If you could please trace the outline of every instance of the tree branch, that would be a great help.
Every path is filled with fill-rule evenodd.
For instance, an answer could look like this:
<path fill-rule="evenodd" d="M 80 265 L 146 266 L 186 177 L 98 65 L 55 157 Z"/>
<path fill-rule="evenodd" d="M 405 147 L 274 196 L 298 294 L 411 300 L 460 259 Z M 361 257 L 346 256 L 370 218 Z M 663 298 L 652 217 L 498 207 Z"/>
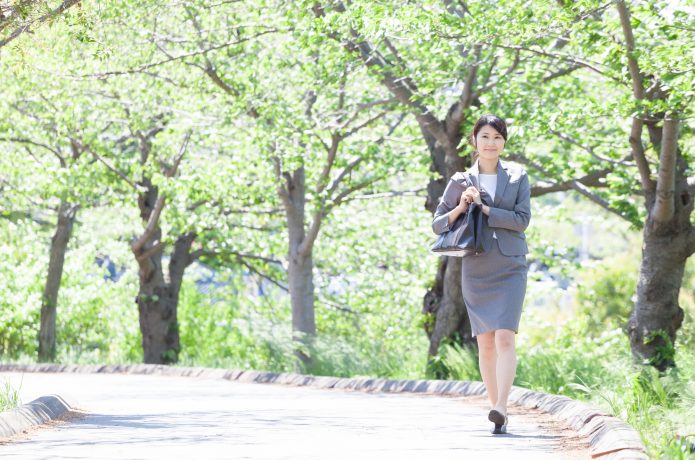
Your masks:
<path fill-rule="evenodd" d="M 291 31 L 293 28 L 285 29 L 281 29 L 271 28 L 251 36 L 217 45 L 204 49 L 169 57 L 153 63 L 145 64 L 133 69 L 119 70 L 93 74 L 81 75 L 84 78 L 105 78 L 110 76 L 125 75 L 139 73 L 152 68 L 158 66 L 172 62 L 206 54 L 210 52 L 236 45 L 243 43 L 270 33 Z"/>
<path fill-rule="evenodd" d="M 449 109 L 447 115 L 444 125 L 449 135 L 459 132 L 465 111 L 465 109 L 469 107 L 474 95 L 473 87 L 477 76 L 481 53 L 481 46 L 477 43 L 474 47 L 474 62 L 469 66 L 467 71 L 463 89 L 459 98 Z"/>
<path fill-rule="evenodd" d="M 146 243 L 155 231 L 162 211 L 165 204 L 165 199 L 164 194 L 160 194 L 157 198 L 154 208 L 150 215 L 144 232 L 132 245 L 132 249 L 134 253 L 140 252 Z"/>
<path fill-rule="evenodd" d="M 591 173 L 577 179 L 572 179 L 562 182 L 553 182 L 549 185 L 535 185 L 531 186 L 531 196 L 535 197 L 544 195 L 550 193 L 575 189 L 574 182 L 587 186 L 594 187 L 606 187 L 607 185 L 600 180 L 606 177 L 608 173 L 612 172 L 612 168 L 608 168 Z M 515 154 L 511 154 L 506 157 L 512 161 L 527 165 L 539 172 L 549 180 L 552 178 L 552 175 L 540 165 L 532 161 L 521 155 Z"/>
<path fill-rule="evenodd" d="M 632 28 L 630 21 L 630 13 L 625 4 L 624 0 L 616 0 L 616 5 L 619 15 L 625 41 L 625 45 L 627 52 L 628 66 L 632 82 L 633 94 L 636 99 L 643 99 L 644 95 L 643 78 L 640 71 L 638 63 L 635 57 L 635 43 Z"/>
<path fill-rule="evenodd" d="M 66 162 L 65 158 L 61 155 L 59 151 L 45 144 L 33 141 L 29 139 L 23 138 L 10 137 L 8 138 L 0 138 L 0 141 L 12 142 L 19 143 L 28 144 L 43 148 L 54 154 L 58 159 L 60 163 L 61 167 L 66 168 Z"/>
<path fill-rule="evenodd" d="M 322 221 L 326 214 L 325 202 L 322 202 L 319 209 L 314 213 L 311 225 L 300 245 L 298 248 L 298 253 L 305 256 L 309 254 L 312 249 L 319 232 Z"/>
<path fill-rule="evenodd" d="M 291 182 L 292 182 L 291 177 L 286 173 L 282 171 L 282 165 L 279 156 L 275 155 L 272 158 L 274 165 L 275 174 L 278 181 L 277 192 L 281 199 L 286 210 L 290 208 L 290 202 L 289 191 L 292 185 Z M 284 178 L 285 184 L 283 184 L 283 176 Z"/>
<path fill-rule="evenodd" d="M 542 79 L 542 83 L 546 83 L 551 80 L 571 73 L 578 69 L 580 69 L 582 66 L 578 64 L 574 64 L 545 76 Z"/>
<path fill-rule="evenodd" d="M 328 36 L 340 43 L 350 52 L 356 52 L 367 67 L 376 67 L 381 70 L 382 82 L 401 104 L 412 109 L 416 118 L 422 129 L 428 132 L 443 146 L 448 150 L 453 150 L 442 123 L 435 117 L 431 110 L 422 103 L 415 84 L 409 77 L 398 77 L 385 69 L 389 67 L 387 62 L 372 47 L 368 42 L 364 40 L 355 29 L 350 29 L 351 38 L 343 38 L 334 33 L 329 33 Z M 313 11 L 318 18 L 324 16 L 324 6 L 315 3 Z M 338 12 L 345 13 L 345 7 L 340 1 L 334 6 Z"/>
<path fill-rule="evenodd" d="M 560 53 L 552 53 L 547 51 L 534 49 L 525 46 L 517 45 L 508 45 L 496 43 L 490 43 L 489 46 L 497 46 L 503 48 L 527 51 L 539 55 L 558 59 L 569 62 L 573 64 L 587 68 L 597 73 L 621 84 L 626 83 L 619 78 L 608 74 L 600 69 L 590 62 L 572 57 L 572 56 Z M 600 64 L 599 62 L 594 64 Z"/>
<path fill-rule="evenodd" d="M 192 257 L 198 259 L 204 257 L 220 258 L 225 261 L 228 256 L 233 255 L 237 262 L 243 265 L 253 272 L 266 279 L 285 291 L 289 292 L 289 289 L 273 278 L 256 268 L 244 259 L 256 259 L 265 261 L 271 263 L 282 265 L 279 260 L 231 251 L 224 251 L 220 252 L 214 251 L 208 251 L 201 249 L 192 252 Z"/>
<path fill-rule="evenodd" d="M 174 164 L 169 168 L 165 168 L 165 176 L 172 178 L 176 173 L 189 141 L 191 136 L 191 131 L 189 130 L 186 134 L 183 142 L 181 146 L 178 154 L 174 161 Z"/>
<path fill-rule="evenodd" d="M 487 84 L 475 92 L 473 96 L 474 99 L 479 97 L 483 93 L 489 91 L 502 81 L 506 77 L 512 73 L 518 66 L 521 61 L 520 58 L 520 50 L 516 50 L 514 55 L 514 59 L 512 63 L 505 72 L 493 81 Z"/>
<path fill-rule="evenodd" d="M 0 49 L 17 38 L 23 33 L 30 32 L 31 27 L 36 23 L 42 23 L 61 14 L 74 5 L 80 2 L 80 0 L 65 0 L 58 7 L 44 15 L 26 24 L 24 24 L 18 27 L 6 38 L 0 41 Z"/>
<path fill-rule="evenodd" d="M 327 156 L 326 163 L 318 179 L 317 195 L 320 195 L 328 184 L 329 176 L 336 157 L 338 148 L 342 137 L 335 131 L 331 136 L 331 146 L 324 145 L 327 151 Z"/>
<path fill-rule="evenodd" d="M 109 169 L 117 175 L 122 179 L 135 190 L 139 193 L 145 192 L 145 188 L 139 186 L 130 180 L 127 175 L 111 164 L 104 158 L 95 152 L 92 148 L 87 146 L 87 151 L 96 159 L 101 162 Z"/>
<path fill-rule="evenodd" d="M 289 288 L 283 285 L 278 281 L 268 275 L 257 269 L 243 259 L 240 259 L 239 262 L 248 268 L 248 269 L 274 284 L 283 290 L 289 293 Z"/>
<path fill-rule="evenodd" d="M 632 222 L 628 217 L 622 214 L 617 210 L 611 207 L 609 203 L 605 200 L 597 195 L 591 192 L 586 186 L 581 183 L 577 181 L 573 181 L 572 188 L 588 198 L 595 203 L 614 214 L 629 222 Z"/>
<path fill-rule="evenodd" d="M 328 196 L 332 195 L 338 187 L 344 178 L 346 176 L 352 171 L 363 161 L 364 157 L 357 157 L 345 167 L 332 183 L 332 184 L 328 191 Z"/>
<path fill-rule="evenodd" d="M 651 193 L 655 190 L 656 184 L 651 178 L 651 171 L 645 155 L 644 149 L 641 138 L 643 121 L 636 117 L 633 117 L 632 121 L 631 130 L 629 141 L 631 148 L 631 152 L 640 174 L 640 178 L 643 190 L 647 193 Z"/>
<path fill-rule="evenodd" d="M 382 118 L 389 112 L 383 111 L 367 120 L 361 124 L 346 132 L 345 134 L 341 135 L 341 140 L 346 138 L 352 135 L 381 118 Z"/>
<path fill-rule="evenodd" d="M 626 159 L 620 160 L 616 160 L 609 158 L 604 157 L 598 154 L 594 151 L 592 147 L 583 144 L 576 139 L 562 132 L 550 129 L 549 131 L 553 134 L 565 141 L 577 146 L 588 153 L 595 158 L 601 161 L 606 162 L 617 165 L 630 167 L 635 166 L 625 161 L 630 158 L 629 155 Z"/>
<path fill-rule="evenodd" d="M 160 241 L 153 246 L 144 252 L 136 256 L 137 262 L 142 262 L 157 253 L 163 250 L 167 243 Z"/>
<path fill-rule="evenodd" d="M 348 188 L 344 190 L 332 200 L 332 203 L 330 203 L 329 208 L 330 209 L 339 205 L 345 201 L 342 200 L 349 195 L 354 192 L 362 189 L 384 178 L 383 176 L 374 176 L 374 177 L 361 181 L 353 186 Z"/>
<path fill-rule="evenodd" d="M 280 260 L 256 255 L 243 253 L 236 251 L 231 251 L 226 250 L 222 251 L 203 251 L 201 255 L 207 257 L 220 258 L 225 258 L 229 256 L 233 256 L 236 258 L 245 258 L 264 261 L 265 262 L 277 264 L 282 265 L 282 262 Z"/>
<path fill-rule="evenodd" d="M 427 187 L 418 189 L 401 191 L 393 191 L 373 193 L 352 196 L 342 200 L 343 204 L 344 203 L 354 200 L 373 199 L 387 198 L 391 197 L 404 196 L 420 196 L 425 197 L 428 195 L 420 195 L 420 192 L 427 192 Z"/>
<path fill-rule="evenodd" d="M 675 213 L 675 187 L 677 144 L 679 120 L 675 118 L 664 118 L 662 131 L 663 135 L 661 144 L 659 176 L 656 188 L 656 200 L 652 212 L 652 216 L 655 221 L 663 223 L 670 221 Z"/>

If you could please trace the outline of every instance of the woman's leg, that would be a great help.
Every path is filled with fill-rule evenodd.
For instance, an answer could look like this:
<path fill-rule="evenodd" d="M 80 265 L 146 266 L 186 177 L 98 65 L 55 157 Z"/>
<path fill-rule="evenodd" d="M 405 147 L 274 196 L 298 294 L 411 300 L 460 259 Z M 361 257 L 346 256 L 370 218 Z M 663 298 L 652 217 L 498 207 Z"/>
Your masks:
<path fill-rule="evenodd" d="M 515 347 L 515 332 L 507 329 L 500 329 L 495 331 L 495 335 L 494 339 L 497 355 L 496 376 L 496 380 L 498 396 L 494 409 L 505 415 L 507 414 L 507 407 L 508 397 L 515 377 L 517 364 L 517 359 Z"/>
<path fill-rule="evenodd" d="M 476 336 L 478 344 L 479 354 L 479 365 L 482 378 L 487 391 L 488 397 L 492 408 L 496 407 L 498 396 L 496 371 L 497 361 L 497 357 L 495 349 L 495 331 L 490 331 Z"/>

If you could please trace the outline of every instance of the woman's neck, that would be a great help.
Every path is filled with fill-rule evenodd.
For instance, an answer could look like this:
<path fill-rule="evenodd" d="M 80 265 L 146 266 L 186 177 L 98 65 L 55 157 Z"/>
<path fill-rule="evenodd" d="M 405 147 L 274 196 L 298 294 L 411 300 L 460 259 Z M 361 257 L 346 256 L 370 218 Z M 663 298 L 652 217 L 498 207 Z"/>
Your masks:
<path fill-rule="evenodd" d="M 498 160 L 486 160 L 479 157 L 478 162 L 479 173 L 484 174 L 495 174 L 497 171 L 497 166 Z"/>

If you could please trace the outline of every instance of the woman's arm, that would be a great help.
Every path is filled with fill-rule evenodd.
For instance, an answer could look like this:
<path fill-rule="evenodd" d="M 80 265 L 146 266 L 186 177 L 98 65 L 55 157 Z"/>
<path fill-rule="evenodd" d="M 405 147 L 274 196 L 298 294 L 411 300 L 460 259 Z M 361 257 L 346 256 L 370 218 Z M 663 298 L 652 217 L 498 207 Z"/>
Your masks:
<path fill-rule="evenodd" d="M 465 190 L 465 186 L 452 179 L 450 179 L 437 207 L 433 218 L 432 225 L 433 232 L 438 235 L 449 230 L 458 217 L 468 209 L 468 202 L 462 199 L 462 194 Z"/>
<path fill-rule="evenodd" d="M 491 208 L 487 206 L 483 206 L 483 212 L 488 215 L 488 225 L 491 227 L 499 227 L 520 232 L 524 232 L 528 226 L 531 218 L 530 197 L 530 187 L 527 173 L 524 171 L 521 177 L 516 202 L 513 210 L 509 210 L 500 208 Z"/>

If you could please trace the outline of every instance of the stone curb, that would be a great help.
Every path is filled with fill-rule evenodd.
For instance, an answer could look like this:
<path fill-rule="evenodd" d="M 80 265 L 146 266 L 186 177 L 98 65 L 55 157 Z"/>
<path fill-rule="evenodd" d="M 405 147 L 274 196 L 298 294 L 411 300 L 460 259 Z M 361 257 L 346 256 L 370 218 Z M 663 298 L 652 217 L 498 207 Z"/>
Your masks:
<path fill-rule="evenodd" d="M 47 395 L 39 398 L 29 403 L 4 412 L 0 412 L 0 438 L 7 438 L 23 432 L 30 427 L 44 424 L 52 420 L 58 419 L 74 407 L 74 403 L 69 402 L 66 398 L 56 395 Z"/>
<path fill-rule="evenodd" d="M 476 396 L 486 394 L 483 382 L 444 380 L 391 380 L 379 378 L 344 378 L 298 374 L 206 368 L 202 367 L 178 367 L 144 364 L 122 365 L 75 365 L 53 364 L 0 364 L 0 372 L 46 372 L 153 374 L 168 376 L 182 376 L 214 378 L 253 383 L 273 383 L 300 386 L 309 386 L 326 389 L 332 388 L 373 392 L 404 392 L 460 396 Z M 514 386 L 510 394 L 510 402 L 528 408 L 537 409 L 556 416 L 565 421 L 582 436 L 589 438 L 591 458 L 611 459 L 647 459 L 646 450 L 638 433 L 628 424 L 596 408 L 564 396 L 546 394 Z"/>

